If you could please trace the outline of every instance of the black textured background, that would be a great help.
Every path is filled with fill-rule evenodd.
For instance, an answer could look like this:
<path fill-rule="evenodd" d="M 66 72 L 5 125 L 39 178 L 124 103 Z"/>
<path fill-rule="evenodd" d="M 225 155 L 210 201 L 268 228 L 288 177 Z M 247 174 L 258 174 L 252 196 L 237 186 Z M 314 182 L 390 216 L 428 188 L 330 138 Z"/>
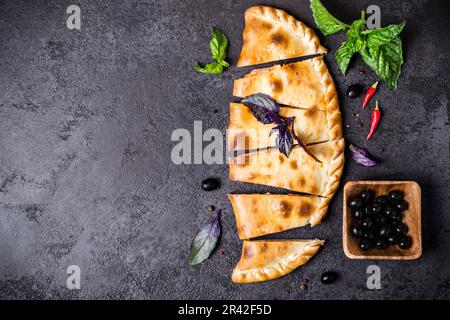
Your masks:
<path fill-rule="evenodd" d="M 254 4 L 267 4 L 286 9 L 308 25 L 313 26 L 308 1 L 239 1 L 223 0 L 183 1 L 32 1 L 0 0 L 0 298 L 55 298 L 264 299 L 337 299 L 450 298 L 449 131 L 449 4 L 445 0 L 373 1 L 323 1 L 334 15 L 347 23 L 360 16 L 360 9 L 377 3 L 382 9 L 382 25 L 408 20 L 403 35 L 406 62 L 397 92 L 390 92 L 383 84 L 377 95 L 384 113 L 378 133 L 368 145 L 370 151 L 384 161 L 382 165 L 369 169 L 360 167 L 348 159 L 341 186 L 348 180 L 381 179 L 417 180 L 422 187 L 424 252 L 419 260 L 406 262 L 356 261 L 345 258 L 341 243 L 342 189 L 337 193 L 326 220 L 318 227 L 292 230 L 277 237 L 319 237 L 327 240 L 327 244 L 311 262 L 282 279 L 254 285 L 233 285 L 230 280 L 231 270 L 239 258 L 241 250 L 230 205 L 226 197 L 227 192 L 263 192 L 271 189 L 227 181 L 227 165 L 173 165 L 170 159 L 172 131 L 177 128 L 193 129 L 193 120 L 202 120 L 204 128 L 226 129 L 233 79 L 243 73 L 232 66 L 223 75 L 212 76 L 193 72 L 194 61 L 209 61 L 210 26 L 216 25 L 230 38 L 229 59 L 234 65 L 241 47 L 244 10 Z M 333 57 L 337 46 L 346 36 L 342 33 L 325 38 L 319 33 L 323 44 L 331 51 L 325 59 L 339 89 L 346 141 L 363 145 L 371 112 L 360 113 L 365 127 L 359 128 L 351 114 L 359 112 L 360 100 L 349 101 L 344 94 L 348 85 L 356 82 L 368 86 L 376 79 L 369 69 L 363 77 L 357 72 L 363 65 L 359 59 L 355 60 L 347 76 L 340 74 Z M 191 268 L 185 263 L 190 243 L 199 226 L 211 218 L 205 207 L 210 204 L 223 208 L 223 235 L 218 249 L 225 252 L 221 257 L 217 251 L 203 264 Z M 66 9 L 71 4 L 81 5 L 82 31 L 70 31 L 65 27 Z M 380 265 L 382 273 L 382 290 L 370 291 L 365 287 L 366 269 L 371 264 Z M 82 289 L 71 291 L 66 288 L 66 267 L 71 264 L 80 265 L 82 274 Z M 210 175 L 222 179 L 222 188 L 209 194 L 200 190 L 200 181 Z M 336 285 L 324 286 L 319 282 L 320 273 L 334 269 L 342 274 Z M 309 279 L 309 290 L 300 290 L 302 279 Z"/>

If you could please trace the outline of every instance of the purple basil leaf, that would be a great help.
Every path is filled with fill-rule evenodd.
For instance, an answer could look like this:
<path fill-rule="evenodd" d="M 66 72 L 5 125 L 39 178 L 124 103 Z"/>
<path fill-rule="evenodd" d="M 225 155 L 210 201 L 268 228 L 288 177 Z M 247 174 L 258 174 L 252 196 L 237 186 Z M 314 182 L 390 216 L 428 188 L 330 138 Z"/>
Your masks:
<path fill-rule="evenodd" d="M 285 124 L 281 124 L 272 129 L 272 131 L 278 131 L 278 134 L 276 140 L 276 145 L 279 151 L 279 152 L 283 153 L 288 158 L 293 145 L 293 142 L 292 137 L 287 125 Z"/>
<path fill-rule="evenodd" d="M 316 161 L 320 163 L 322 163 L 309 149 L 301 140 L 297 135 L 295 132 L 294 126 L 293 123 L 294 118 L 290 118 L 292 122 L 292 126 L 291 128 L 293 137 L 297 142 L 300 147 L 303 148 L 304 151 Z"/>
<path fill-rule="evenodd" d="M 378 164 L 378 161 L 373 158 L 373 157 L 366 149 L 358 147 L 352 144 L 349 146 L 350 152 L 351 150 L 353 160 L 359 164 L 368 167 L 374 166 Z"/>
<path fill-rule="evenodd" d="M 189 255 L 187 259 L 190 265 L 194 265 L 198 264 L 202 262 L 208 258 L 215 248 L 219 237 L 221 232 L 220 223 L 221 210 L 219 209 L 214 219 L 209 223 L 202 226 L 200 230 L 195 237 L 192 243 L 191 249 Z"/>
<path fill-rule="evenodd" d="M 241 103 L 245 105 L 249 108 L 256 119 L 264 124 L 278 123 L 281 121 L 278 114 L 279 108 L 278 104 L 269 96 L 265 94 L 258 93 L 253 95 L 248 96 L 241 100 Z"/>

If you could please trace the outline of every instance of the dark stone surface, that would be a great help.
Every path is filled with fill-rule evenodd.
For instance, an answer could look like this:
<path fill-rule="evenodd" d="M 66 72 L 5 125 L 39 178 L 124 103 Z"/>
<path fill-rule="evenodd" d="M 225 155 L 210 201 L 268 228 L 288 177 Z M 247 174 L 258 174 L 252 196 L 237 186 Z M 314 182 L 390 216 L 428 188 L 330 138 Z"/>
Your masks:
<path fill-rule="evenodd" d="M 212 76 L 195 73 L 192 64 L 198 59 L 205 63 L 209 58 L 210 26 L 217 25 L 230 38 L 229 60 L 235 64 L 241 47 L 244 9 L 254 4 L 263 3 L 286 9 L 309 25 L 313 25 L 307 1 L 86 1 L 76 1 L 82 8 L 82 31 L 69 31 L 65 25 L 67 1 L 2 1 L 0 5 L 0 298 L 143 298 L 176 299 L 248 298 L 263 299 L 337 299 L 450 298 L 449 138 L 449 37 L 448 2 L 431 0 L 389 1 L 323 1 L 335 15 L 345 21 L 358 18 L 360 9 L 375 3 L 381 6 L 383 26 L 406 18 L 407 26 L 403 35 L 406 61 L 397 92 L 390 92 L 383 84 L 378 95 L 384 114 L 378 134 L 367 146 L 373 154 L 383 159 L 383 165 L 370 169 L 359 167 L 348 159 L 342 184 L 349 180 L 374 179 L 417 180 L 422 187 L 424 252 L 420 260 L 407 262 L 350 261 L 343 253 L 341 231 L 342 189 L 336 195 L 326 220 L 318 227 L 292 230 L 275 237 L 321 237 L 328 243 L 314 260 L 289 275 L 273 282 L 251 285 L 233 285 L 230 280 L 231 270 L 239 258 L 241 249 L 227 192 L 264 192 L 271 188 L 227 181 L 228 165 L 173 165 L 170 159 L 172 131 L 178 127 L 193 131 L 193 120 L 203 120 L 203 128 L 226 129 L 233 79 L 243 73 L 233 66 L 222 75 Z M 364 66 L 359 59 L 355 60 L 347 76 L 340 73 L 334 60 L 334 53 L 344 34 L 320 38 L 331 53 L 325 58 L 339 89 L 347 141 L 363 145 L 370 116 L 369 112 L 360 113 L 365 126 L 359 129 L 351 114 L 360 110 L 358 100 L 349 100 L 343 95 L 348 85 L 356 82 L 368 86 L 376 79 L 370 70 L 362 77 L 357 71 Z M 191 268 L 185 263 L 190 243 L 199 226 L 211 218 L 206 208 L 210 203 L 223 209 L 223 234 L 219 248 L 225 254 L 219 257 L 218 250 L 203 264 Z M 365 287 L 367 266 L 375 263 L 382 268 L 382 290 L 370 291 Z M 80 265 L 82 274 L 82 289 L 71 291 L 66 288 L 66 267 L 71 264 Z M 209 176 L 221 178 L 222 189 L 208 193 L 200 191 L 200 181 Z M 326 287 L 320 283 L 320 273 L 334 269 L 342 275 L 337 283 Z M 310 279 L 308 290 L 300 290 L 304 278 Z"/>

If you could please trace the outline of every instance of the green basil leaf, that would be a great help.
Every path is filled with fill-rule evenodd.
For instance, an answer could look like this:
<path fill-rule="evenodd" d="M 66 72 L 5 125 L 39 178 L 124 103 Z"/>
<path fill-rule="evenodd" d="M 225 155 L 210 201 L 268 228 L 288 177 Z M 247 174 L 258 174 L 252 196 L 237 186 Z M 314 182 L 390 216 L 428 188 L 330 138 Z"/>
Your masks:
<path fill-rule="evenodd" d="M 219 60 L 218 63 L 219 63 L 224 67 L 228 67 L 231 65 L 229 63 L 224 60 Z"/>
<path fill-rule="evenodd" d="M 349 28 L 349 26 L 343 23 L 331 15 L 321 2 L 320 0 L 311 0 L 310 5 L 316 25 L 321 31 L 325 35 L 329 35 L 338 32 L 347 28 Z"/>
<path fill-rule="evenodd" d="M 213 63 L 209 63 L 203 67 L 201 67 L 197 62 L 195 65 L 195 69 L 197 72 L 213 74 L 219 74 L 223 72 L 223 65 L 217 62 L 211 62 Z"/>
<path fill-rule="evenodd" d="M 190 265 L 195 265 L 200 263 L 209 258 L 209 257 L 215 248 L 219 237 L 221 232 L 220 223 L 220 219 L 221 211 L 220 208 L 217 212 L 216 217 L 209 223 L 202 226 L 200 230 L 195 237 L 191 246 L 191 249 L 187 260 Z"/>
<path fill-rule="evenodd" d="M 348 32 L 347 33 L 349 38 L 356 38 L 361 40 L 365 40 L 366 37 L 365 36 L 363 32 L 366 30 L 366 22 L 365 18 L 360 18 L 362 19 L 355 20 L 350 27 Z"/>
<path fill-rule="evenodd" d="M 372 47 L 376 46 L 380 46 L 392 41 L 396 37 L 399 35 L 405 26 L 406 22 L 404 21 L 397 25 L 391 25 L 387 27 L 378 29 L 366 30 L 362 33 L 367 36 L 367 42 L 368 46 Z"/>
<path fill-rule="evenodd" d="M 395 90 L 397 87 L 397 82 L 401 72 L 401 67 L 404 61 L 403 58 L 402 43 L 401 38 L 397 36 L 390 42 L 378 47 L 375 46 L 371 47 L 368 46 L 365 50 L 359 51 L 365 63 L 371 67 L 374 70 L 378 77 L 386 82 L 389 88 Z"/>
<path fill-rule="evenodd" d="M 343 74 L 346 74 L 346 71 L 353 55 L 358 51 L 356 47 L 356 40 L 358 39 L 353 38 L 349 38 L 344 42 L 343 42 L 336 52 L 335 57 L 338 64 Z"/>
<path fill-rule="evenodd" d="M 227 38 L 218 28 L 214 27 L 212 29 L 212 39 L 210 40 L 211 56 L 212 58 L 217 60 L 219 62 L 225 60 L 227 52 L 228 43 L 228 39 Z"/>

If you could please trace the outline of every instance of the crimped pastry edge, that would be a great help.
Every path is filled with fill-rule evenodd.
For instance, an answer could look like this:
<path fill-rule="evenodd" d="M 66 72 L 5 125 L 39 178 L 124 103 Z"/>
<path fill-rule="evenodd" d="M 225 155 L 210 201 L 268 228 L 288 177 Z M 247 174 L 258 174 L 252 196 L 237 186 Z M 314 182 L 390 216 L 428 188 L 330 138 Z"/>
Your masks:
<path fill-rule="evenodd" d="M 244 15 L 245 19 L 245 27 L 243 33 L 243 38 L 245 39 L 246 32 L 248 21 L 251 16 L 264 17 L 265 19 L 273 21 L 291 28 L 293 32 L 299 35 L 304 41 L 304 43 L 308 43 L 311 49 L 318 54 L 325 54 L 328 52 L 326 48 L 321 45 L 319 39 L 314 30 L 305 25 L 304 23 L 296 19 L 291 15 L 289 15 L 286 11 L 268 6 L 259 5 L 251 7 L 246 10 Z M 242 51 L 237 61 L 237 67 L 242 67 L 256 65 L 262 63 L 248 64 L 240 63 Z M 262 62 L 265 63 L 274 61 L 278 61 L 276 60 Z M 285 59 L 292 58 L 296 58 L 294 57 L 285 57 Z"/>
<path fill-rule="evenodd" d="M 306 241 L 310 242 L 310 245 L 286 262 L 278 262 L 273 266 L 262 269 L 240 270 L 235 269 L 239 263 L 239 261 L 234 269 L 232 275 L 232 281 L 235 283 L 251 283 L 267 281 L 276 279 L 286 275 L 301 266 L 305 264 L 314 256 L 315 256 L 320 248 L 325 242 L 324 240 L 315 239 L 313 240 L 290 240 L 293 241 Z M 239 259 L 243 259 L 245 242 L 250 240 L 244 240 L 243 242 L 241 258 Z M 304 252 L 308 250 L 314 251 L 306 257 L 303 256 Z M 288 240 L 277 240 L 280 241 L 290 241 Z"/>

